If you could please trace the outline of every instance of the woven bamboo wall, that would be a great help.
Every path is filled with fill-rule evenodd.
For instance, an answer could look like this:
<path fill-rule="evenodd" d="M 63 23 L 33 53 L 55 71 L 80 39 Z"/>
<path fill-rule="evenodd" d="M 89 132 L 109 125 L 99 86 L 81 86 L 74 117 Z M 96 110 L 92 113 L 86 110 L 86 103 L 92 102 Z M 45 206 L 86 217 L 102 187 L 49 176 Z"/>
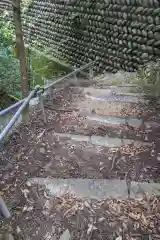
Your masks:
<path fill-rule="evenodd" d="M 147 61 L 154 60 L 160 56 L 160 0 L 67 0 L 33 0 L 27 12 L 23 14 L 23 26 L 26 42 L 32 44 L 38 41 L 41 50 L 44 46 L 49 49 L 49 53 L 60 59 L 66 59 L 70 64 L 78 66 L 86 63 L 90 60 L 97 60 L 96 71 L 115 71 L 122 69 L 129 71 L 134 71 L 142 64 Z M 0 5 L 2 11 L 5 7 L 9 8 L 8 3 Z"/>

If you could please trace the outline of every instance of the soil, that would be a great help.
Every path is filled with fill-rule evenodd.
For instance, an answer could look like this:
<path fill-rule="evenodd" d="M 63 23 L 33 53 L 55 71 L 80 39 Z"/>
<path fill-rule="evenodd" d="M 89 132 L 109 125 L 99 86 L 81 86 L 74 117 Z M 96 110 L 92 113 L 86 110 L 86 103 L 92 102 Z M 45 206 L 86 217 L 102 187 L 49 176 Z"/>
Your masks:
<path fill-rule="evenodd" d="M 109 199 L 101 202 L 92 201 L 88 203 L 73 196 L 65 196 L 62 198 L 50 198 L 42 187 L 27 187 L 25 183 L 31 177 L 77 178 L 112 179 L 128 179 L 136 181 L 160 182 L 160 148 L 159 131 L 155 128 L 147 130 L 142 126 L 137 129 L 133 127 L 124 125 L 116 127 L 112 125 L 102 124 L 98 122 L 92 123 L 87 120 L 83 111 L 83 107 L 87 106 L 90 113 L 105 115 L 124 116 L 140 116 L 148 120 L 155 120 L 159 121 L 159 113 L 155 107 L 147 105 L 125 104 L 116 110 L 118 103 L 112 103 L 115 107 L 110 109 L 106 103 L 105 112 L 93 111 L 97 107 L 92 102 L 90 103 L 86 100 L 81 87 L 62 87 L 58 90 L 53 90 L 52 96 L 45 100 L 45 113 L 47 117 L 47 123 L 44 123 L 42 111 L 39 106 L 33 109 L 30 115 L 28 124 L 22 123 L 4 144 L 1 148 L 0 157 L 1 162 L 0 173 L 1 180 L 0 185 L 0 194 L 3 197 L 12 213 L 12 218 L 8 221 L 1 221 L 2 233 L 9 229 L 14 235 L 16 239 L 58 239 L 65 229 L 69 229 L 73 239 L 114 239 L 118 240 L 125 239 L 160 239 L 160 204 L 159 199 L 154 196 L 148 197 L 145 195 L 143 200 L 135 200 L 131 199 L 126 201 Z M 146 141 L 151 143 L 151 147 L 130 145 L 115 149 L 95 145 L 85 142 L 75 142 L 67 138 L 62 138 L 53 134 L 56 132 L 69 132 L 74 134 L 93 135 L 103 136 L 107 134 L 112 137 L 130 138 L 136 140 Z M 104 105 L 99 102 L 97 108 L 103 109 Z M 89 204 L 90 208 L 84 205 Z"/>

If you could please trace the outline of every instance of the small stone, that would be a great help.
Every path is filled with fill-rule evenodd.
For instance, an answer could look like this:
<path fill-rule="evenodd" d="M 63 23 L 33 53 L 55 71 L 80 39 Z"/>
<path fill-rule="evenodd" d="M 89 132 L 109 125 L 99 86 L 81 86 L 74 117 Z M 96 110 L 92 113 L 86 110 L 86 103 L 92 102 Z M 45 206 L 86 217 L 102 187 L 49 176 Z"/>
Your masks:
<path fill-rule="evenodd" d="M 71 236 L 69 230 L 68 229 L 64 231 L 59 240 L 71 240 Z"/>
<path fill-rule="evenodd" d="M 28 207 L 25 205 L 22 210 L 22 212 L 27 212 L 25 211 L 29 212 L 33 210 L 33 206 Z"/>
<path fill-rule="evenodd" d="M 160 153 L 158 153 L 157 160 L 158 161 L 160 161 Z"/>
<path fill-rule="evenodd" d="M 122 236 L 120 236 L 115 239 L 117 240 L 122 240 Z"/>
<path fill-rule="evenodd" d="M 106 220 L 104 219 L 106 218 L 102 217 L 98 219 L 99 224 L 100 223 Z"/>
<path fill-rule="evenodd" d="M 89 236 L 92 231 L 98 229 L 92 224 L 88 224 L 87 236 L 88 234 Z"/>
<path fill-rule="evenodd" d="M 25 198 L 27 198 L 28 193 L 29 195 L 29 190 L 27 189 L 23 189 L 21 190 L 24 195 Z"/>
<path fill-rule="evenodd" d="M 100 162 L 99 165 L 101 167 L 105 164 L 102 162 Z"/>
<path fill-rule="evenodd" d="M 18 235 L 21 231 L 20 227 L 18 226 L 17 225 L 16 230 L 16 231 Z"/>
<path fill-rule="evenodd" d="M 142 59 L 143 60 L 149 59 L 147 58 L 149 57 L 148 53 L 143 53 L 141 57 Z"/>
<path fill-rule="evenodd" d="M 151 152 L 151 153 L 152 158 L 155 154 L 155 151 L 153 149 Z"/>
<path fill-rule="evenodd" d="M 99 171 L 100 169 L 100 173 L 104 168 L 105 167 L 100 167 Z"/>
<path fill-rule="evenodd" d="M 31 206 L 27 208 L 28 213 L 29 212 L 33 210 L 33 206 Z"/>
<path fill-rule="evenodd" d="M 61 156 L 60 155 L 56 155 L 55 158 L 55 160 L 60 161 L 61 160 Z"/>
<path fill-rule="evenodd" d="M 28 187 L 31 187 L 31 182 L 27 181 L 26 184 Z"/>
<path fill-rule="evenodd" d="M 40 153 L 44 154 L 45 153 L 45 149 L 43 147 L 41 148 L 40 148 L 39 152 L 40 150 Z"/>
<path fill-rule="evenodd" d="M 13 168 L 13 164 L 12 163 L 8 163 L 6 167 L 8 169 L 12 169 Z"/>

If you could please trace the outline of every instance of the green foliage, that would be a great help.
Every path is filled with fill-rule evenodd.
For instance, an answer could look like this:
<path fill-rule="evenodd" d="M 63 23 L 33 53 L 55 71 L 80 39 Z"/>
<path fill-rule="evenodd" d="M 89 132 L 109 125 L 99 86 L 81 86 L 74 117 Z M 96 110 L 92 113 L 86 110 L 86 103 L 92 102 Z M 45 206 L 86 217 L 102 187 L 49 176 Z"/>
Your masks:
<path fill-rule="evenodd" d="M 3 47 L 10 47 L 8 46 L 12 45 L 13 39 L 13 31 L 14 33 L 13 27 L 11 23 L 12 22 L 5 22 L 7 23 L 1 22 L 0 23 L 0 46 Z"/>
<path fill-rule="evenodd" d="M 14 40 L 13 38 L 14 34 L 14 30 L 11 22 L 4 22 L 0 21 L 0 101 L 2 105 L 2 98 L 7 95 L 11 95 L 17 98 L 21 98 L 20 74 L 19 60 L 13 56 L 13 44 Z M 30 65 L 30 75 L 29 73 L 32 88 L 36 85 L 44 85 L 44 79 L 51 79 L 56 78 L 67 73 L 70 70 L 64 67 L 59 64 L 51 60 L 39 53 L 33 51 L 29 51 L 29 56 L 26 48 L 26 57 L 27 61 Z M 30 0 L 23 0 L 23 4 L 26 6 L 30 5 L 33 2 Z M 35 49 L 38 44 L 38 42 L 34 42 Z M 1 107 L 6 106 L 6 101 L 5 103 Z"/>
<path fill-rule="evenodd" d="M 0 22 L 0 96 L 5 96 L 3 95 L 9 94 L 19 98 L 21 97 L 20 86 L 20 72 L 19 63 L 18 59 L 14 58 L 12 55 L 13 32 L 13 28 L 10 22 L 3 23 L 5 22 Z"/>
<path fill-rule="evenodd" d="M 113 79 L 115 80 L 112 80 L 111 84 L 116 86 L 117 85 L 121 85 L 121 81 L 117 79 Z"/>
<path fill-rule="evenodd" d="M 138 81 L 141 87 L 147 95 L 148 95 L 158 98 L 156 97 L 160 97 L 160 60 L 157 60 L 157 62 L 151 62 L 144 66 L 138 73 Z"/>
<path fill-rule="evenodd" d="M 19 98 L 21 97 L 20 90 L 20 76 L 19 65 L 19 61 L 15 58 L 11 56 L 2 56 L 1 54 L 0 59 L 0 93 L 3 94 L 1 93 L 5 94 L 5 93 L 13 95 Z"/>
<path fill-rule="evenodd" d="M 59 64 L 50 59 L 49 59 L 41 54 L 31 51 L 31 57 L 30 55 L 31 61 L 31 82 L 34 82 L 34 86 L 37 85 L 43 85 L 44 83 L 44 79 L 50 79 L 64 75 L 70 70 L 64 67 L 63 67 Z"/>

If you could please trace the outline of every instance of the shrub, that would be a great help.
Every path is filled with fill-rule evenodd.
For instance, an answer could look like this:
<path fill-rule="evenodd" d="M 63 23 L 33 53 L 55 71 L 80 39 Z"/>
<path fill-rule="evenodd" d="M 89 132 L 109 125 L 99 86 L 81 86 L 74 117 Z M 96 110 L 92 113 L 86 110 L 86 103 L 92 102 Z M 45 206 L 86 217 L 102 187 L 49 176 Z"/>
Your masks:
<path fill-rule="evenodd" d="M 138 81 L 145 94 L 150 95 L 148 96 L 156 97 L 154 98 L 160 97 L 160 60 L 155 61 L 157 62 L 151 62 L 145 65 L 142 69 L 138 71 L 138 76 L 137 74 L 138 80 Z"/>
<path fill-rule="evenodd" d="M 11 23 L 9 22 L 5 22 L 0 21 L 0 95 L 9 94 L 13 95 L 18 98 L 22 97 L 21 96 L 20 87 L 20 75 L 19 60 L 13 57 L 12 54 L 13 33 L 14 31 Z"/>
<path fill-rule="evenodd" d="M 19 61 L 15 58 L 10 55 L 6 56 L 2 55 L 0 55 L 0 94 L 10 94 L 15 96 L 18 98 L 22 97 L 21 96 L 20 85 L 20 76 L 19 65 Z"/>

